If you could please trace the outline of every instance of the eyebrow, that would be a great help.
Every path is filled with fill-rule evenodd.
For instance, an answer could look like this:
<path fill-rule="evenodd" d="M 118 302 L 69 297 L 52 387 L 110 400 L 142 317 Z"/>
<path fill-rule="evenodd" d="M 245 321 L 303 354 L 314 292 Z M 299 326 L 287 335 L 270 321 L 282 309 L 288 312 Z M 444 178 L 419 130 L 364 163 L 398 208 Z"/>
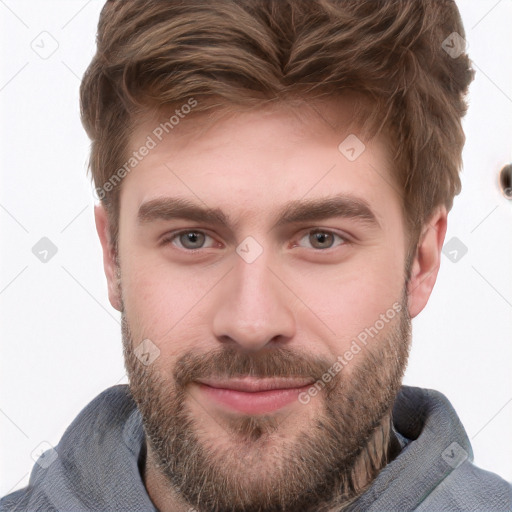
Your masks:
<path fill-rule="evenodd" d="M 290 224 L 324 220 L 331 218 L 345 218 L 357 220 L 371 227 L 377 228 L 381 227 L 373 211 L 365 200 L 353 196 L 339 195 L 330 197 L 306 200 L 294 200 L 285 204 L 274 220 L 274 228 Z M 144 224 L 160 220 L 184 219 L 212 225 L 225 226 L 232 229 L 238 224 L 220 209 L 201 206 L 187 199 L 176 197 L 164 197 L 146 201 L 140 206 L 137 216 L 139 224 Z"/>

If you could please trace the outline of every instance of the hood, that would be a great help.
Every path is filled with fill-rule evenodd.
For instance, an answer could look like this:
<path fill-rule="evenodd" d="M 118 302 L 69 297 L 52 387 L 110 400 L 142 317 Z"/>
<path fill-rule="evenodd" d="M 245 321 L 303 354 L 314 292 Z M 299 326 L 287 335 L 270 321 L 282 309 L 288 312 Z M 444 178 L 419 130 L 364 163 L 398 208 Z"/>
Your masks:
<path fill-rule="evenodd" d="M 127 385 L 116 385 L 105 390 L 84 408 L 68 428 L 55 448 L 44 453 L 34 465 L 28 486 L 5 497 L 0 502 L 0 510 L 91 511 L 157 511 L 146 491 L 141 476 L 139 461 L 145 443 L 142 419 Z M 467 435 L 455 411 L 446 397 L 436 391 L 403 385 L 394 405 L 393 416 L 395 429 L 407 442 L 396 458 L 383 468 L 371 485 L 347 510 L 375 512 L 394 511 L 512 510 L 512 486 L 495 474 L 479 469 L 473 465 L 473 452 Z"/>

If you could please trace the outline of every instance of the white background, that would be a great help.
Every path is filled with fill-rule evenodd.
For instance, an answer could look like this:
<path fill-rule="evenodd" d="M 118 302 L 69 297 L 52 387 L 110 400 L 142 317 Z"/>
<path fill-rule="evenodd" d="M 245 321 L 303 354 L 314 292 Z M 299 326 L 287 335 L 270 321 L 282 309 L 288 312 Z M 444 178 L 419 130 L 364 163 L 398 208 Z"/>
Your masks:
<path fill-rule="evenodd" d="M 44 441 L 56 446 L 66 427 L 89 401 L 110 385 L 127 382 L 123 366 L 119 315 L 108 302 L 99 244 L 94 228 L 92 187 L 86 175 L 89 142 L 79 121 L 78 89 L 82 75 L 93 54 L 97 20 L 103 1 L 0 0 L 1 32 L 0 90 L 1 150 L 0 224 L 2 228 L 0 290 L 1 333 L 0 402 L 1 461 L 0 466 L 0 496 L 26 485 L 33 462 L 30 454 Z M 413 348 L 405 383 L 440 390 L 451 400 L 472 441 L 476 464 L 512 480 L 512 203 L 500 194 L 496 180 L 501 166 L 511 161 L 512 117 L 511 0 L 459 0 L 470 54 L 477 73 L 471 88 L 469 112 L 465 120 L 467 139 L 464 155 L 463 190 L 450 214 L 446 241 L 457 236 L 469 250 L 456 264 L 443 255 L 439 278 L 427 308 L 413 322 Z M 30 249 L 45 235 L 59 248 L 49 263 L 39 262 Z M 55 52 L 44 60 L 32 48 L 48 51 L 58 44 Z"/>

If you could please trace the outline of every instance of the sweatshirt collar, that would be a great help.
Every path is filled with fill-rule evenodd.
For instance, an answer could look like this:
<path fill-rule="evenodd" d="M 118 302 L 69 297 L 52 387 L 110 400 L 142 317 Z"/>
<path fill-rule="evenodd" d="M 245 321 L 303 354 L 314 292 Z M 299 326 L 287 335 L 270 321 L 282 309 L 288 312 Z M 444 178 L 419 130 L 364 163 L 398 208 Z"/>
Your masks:
<path fill-rule="evenodd" d="M 473 452 L 467 434 L 453 407 L 445 396 L 437 391 L 403 385 L 396 399 L 393 410 L 393 420 L 394 426 L 399 435 L 406 443 L 398 457 L 385 466 L 371 485 L 346 511 L 357 511 L 380 512 L 384 510 L 415 510 L 444 479 L 466 460 L 473 461 Z"/>
<path fill-rule="evenodd" d="M 145 436 L 141 415 L 126 385 L 118 385 L 107 389 L 85 408 L 68 428 L 57 448 L 59 456 L 56 462 L 46 469 L 37 468 L 31 479 L 58 510 L 70 509 L 87 510 L 89 503 L 95 503 L 96 509 L 123 510 L 133 509 L 157 512 L 146 490 L 141 474 L 145 453 Z M 370 486 L 347 510 L 354 511 L 413 510 L 465 459 L 473 460 L 473 454 L 468 437 L 455 411 L 446 397 L 437 391 L 403 385 L 393 407 L 393 423 L 401 449 L 397 457 L 384 467 Z"/>

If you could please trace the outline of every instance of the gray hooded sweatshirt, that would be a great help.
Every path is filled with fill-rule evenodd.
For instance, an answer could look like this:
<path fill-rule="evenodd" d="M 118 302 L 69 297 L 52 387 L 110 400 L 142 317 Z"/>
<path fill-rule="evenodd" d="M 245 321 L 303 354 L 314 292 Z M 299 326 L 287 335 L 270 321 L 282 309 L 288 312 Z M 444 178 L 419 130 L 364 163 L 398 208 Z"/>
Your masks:
<path fill-rule="evenodd" d="M 0 511 L 50 511 L 69 512 L 92 511 L 125 511 L 136 512 L 157 511 L 148 495 L 141 477 L 141 467 L 145 447 L 143 426 L 141 416 L 126 385 L 118 385 L 107 389 L 86 406 L 68 428 L 57 446 L 44 452 L 37 461 L 32 470 L 28 486 L 0 499 Z M 512 512 L 512 485 L 493 473 L 480 469 L 473 465 L 473 453 L 468 437 L 455 411 L 444 395 L 432 390 L 403 386 L 394 404 L 393 421 L 402 448 L 397 457 L 381 470 L 369 489 L 350 505 L 350 512 L 455 511 Z"/>

